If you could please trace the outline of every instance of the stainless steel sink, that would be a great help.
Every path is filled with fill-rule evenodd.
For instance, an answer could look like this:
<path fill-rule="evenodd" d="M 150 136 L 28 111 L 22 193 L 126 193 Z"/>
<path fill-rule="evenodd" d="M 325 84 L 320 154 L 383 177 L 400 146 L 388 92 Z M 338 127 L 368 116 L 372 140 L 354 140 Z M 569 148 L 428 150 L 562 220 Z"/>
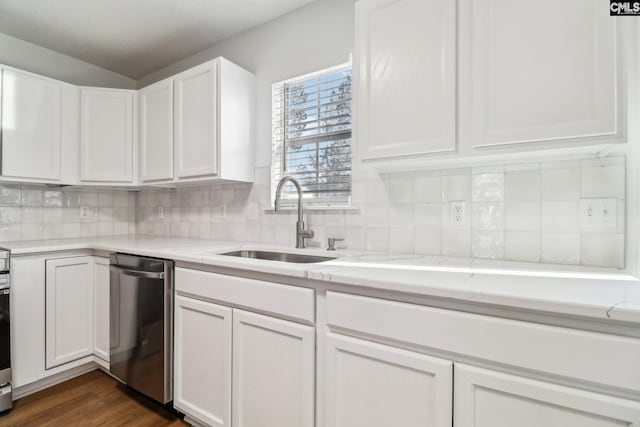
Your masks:
<path fill-rule="evenodd" d="M 318 263 L 333 260 L 336 258 L 313 255 L 289 253 L 287 253 L 253 250 L 240 250 L 238 251 L 234 251 L 221 254 L 221 255 L 245 258 L 267 260 L 294 263 Z"/>

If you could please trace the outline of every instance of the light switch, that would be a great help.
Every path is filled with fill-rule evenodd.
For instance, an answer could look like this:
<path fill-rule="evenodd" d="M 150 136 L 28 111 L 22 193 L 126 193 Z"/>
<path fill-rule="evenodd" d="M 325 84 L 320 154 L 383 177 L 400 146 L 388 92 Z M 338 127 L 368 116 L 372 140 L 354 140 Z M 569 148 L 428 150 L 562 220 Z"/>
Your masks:
<path fill-rule="evenodd" d="M 581 199 L 579 202 L 579 225 L 581 229 L 611 229 L 617 227 L 617 199 Z"/>

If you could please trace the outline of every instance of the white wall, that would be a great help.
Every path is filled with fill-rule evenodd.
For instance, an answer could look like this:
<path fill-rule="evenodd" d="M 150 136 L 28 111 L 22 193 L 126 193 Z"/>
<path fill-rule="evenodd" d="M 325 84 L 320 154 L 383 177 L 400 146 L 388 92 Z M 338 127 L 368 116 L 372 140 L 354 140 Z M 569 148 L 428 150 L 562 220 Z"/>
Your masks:
<path fill-rule="evenodd" d="M 222 56 L 254 73 L 256 77 L 256 167 L 271 166 L 271 85 L 276 82 L 331 66 L 347 62 L 353 50 L 354 38 L 354 0 L 320 0 L 268 23 L 220 43 L 142 78 L 137 82 L 140 88 L 216 57 Z"/>
<path fill-rule="evenodd" d="M 136 89 L 136 81 L 124 76 L 105 69 L 40 46 L 0 33 L 0 63 L 77 85 L 108 87 L 130 89 Z"/>

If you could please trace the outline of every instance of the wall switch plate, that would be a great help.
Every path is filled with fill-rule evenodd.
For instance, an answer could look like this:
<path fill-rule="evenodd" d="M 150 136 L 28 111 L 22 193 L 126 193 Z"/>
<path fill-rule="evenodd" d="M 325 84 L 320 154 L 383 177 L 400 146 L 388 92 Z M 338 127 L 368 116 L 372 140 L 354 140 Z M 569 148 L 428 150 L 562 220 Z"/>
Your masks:
<path fill-rule="evenodd" d="M 165 218 L 165 207 L 163 206 L 159 206 L 158 209 L 158 217 L 160 220 L 164 220 Z"/>
<path fill-rule="evenodd" d="M 579 225 L 581 229 L 613 229 L 617 227 L 617 199 L 580 199 L 579 204 Z"/>
<path fill-rule="evenodd" d="M 90 214 L 90 207 L 88 206 L 80 206 L 80 219 L 88 219 Z"/>
<path fill-rule="evenodd" d="M 466 225 L 467 217 L 466 206 L 466 202 L 462 201 L 455 201 L 450 203 L 450 216 L 449 220 L 451 226 L 456 227 L 462 227 Z"/>

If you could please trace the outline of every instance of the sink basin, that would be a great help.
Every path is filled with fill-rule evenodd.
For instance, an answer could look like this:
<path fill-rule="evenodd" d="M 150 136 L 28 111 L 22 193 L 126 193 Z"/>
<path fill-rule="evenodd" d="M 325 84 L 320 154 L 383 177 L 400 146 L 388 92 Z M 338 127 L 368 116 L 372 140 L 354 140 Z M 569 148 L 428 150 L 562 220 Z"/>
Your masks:
<path fill-rule="evenodd" d="M 336 258 L 313 255 L 288 253 L 253 250 L 239 250 L 221 254 L 221 255 L 245 258 L 267 260 L 294 263 L 318 263 L 333 260 Z"/>

